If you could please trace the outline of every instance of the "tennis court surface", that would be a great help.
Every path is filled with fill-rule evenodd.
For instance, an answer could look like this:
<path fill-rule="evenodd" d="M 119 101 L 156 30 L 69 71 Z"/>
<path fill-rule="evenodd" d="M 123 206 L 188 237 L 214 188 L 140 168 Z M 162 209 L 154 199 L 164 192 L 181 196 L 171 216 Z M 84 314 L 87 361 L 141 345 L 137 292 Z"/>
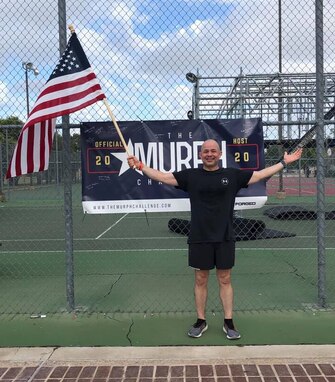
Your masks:
<path fill-rule="evenodd" d="M 193 271 L 187 267 L 187 251 L 186 236 L 170 231 L 167 225 L 172 218 L 188 219 L 187 214 L 144 214 L 83 215 L 81 207 L 73 207 L 74 245 L 74 279 L 75 303 L 79 312 L 131 313 L 193 313 Z M 0 311 L 4 314 L 18 314 L 59 313 L 66 311 L 66 267 L 64 221 L 62 206 L 22 206 L 9 203 L 1 208 L 1 248 L 0 253 L 1 281 Z M 316 220 L 275 220 L 265 215 L 262 210 L 243 211 L 243 217 L 263 222 L 269 229 L 293 234 L 288 237 L 241 241 L 237 242 L 237 257 L 233 277 L 235 292 L 235 305 L 237 311 L 284 309 L 311 309 L 317 302 L 318 264 Z M 329 307 L 334 303 L 335 282 L 332 273 L 335 268 L 335 220 L 328 220 L 324 231 L 326 243 L 326 273 Z M 210 279 L 210 292 L 207 311 L 219 313 L 222 309 L 218 301 L 215 274 Z"/>
<path fill-rule="evenodd" d="M 187 267 L 187 236 L 169 230 L 169 221 L 175 218 L 189 220 L 188 213 L 116 214 L 84 215 L 80 203 L 80 186 L 74 188 L 73 219 L 73 265 L 75 312 L 68 313 L 67 288 L 68 283 L 63 197 L 61 190 L 41 188 L 23 190 L 0 205 L 1 232 L 0 263 L 0 307 L 2 332 L 0 346 L 157 346 L 194 345 L 185 334 L 195 318 L 193 295 L 193 271 Z M 287 236 L 238 241 L 236 264 L 233 274 L 235 301 L 236 323 L 243 336 L 238 345 L 316 343 L 320 344 L 335 343 L 333 314 L 335 303 L 335 280 L 332 275 L 335 268 L 335 220 L 327 219 L 324 231 L 326 262 L 324 267 L 326 306 L 319 306 L 319 265 L 316 220 L 277 220 L 264 213 L 267 209 L 285 205 L 297 206 L 316 211 L 316 196 L 288 196 L 282 201 L 271 195 L 265 208 L 240 212 L 239 218 L 261 221 L 267 229 L 291 234 Z M 227 345 L 222 332 L 222 309 L 218 296 L 217 284 L 214 271 L 210 278 L 207 312 L 210 330 L 198 341 L 198 345 Z M 335 210 L 333 196 L 327 196 L 327 211 Z"/>

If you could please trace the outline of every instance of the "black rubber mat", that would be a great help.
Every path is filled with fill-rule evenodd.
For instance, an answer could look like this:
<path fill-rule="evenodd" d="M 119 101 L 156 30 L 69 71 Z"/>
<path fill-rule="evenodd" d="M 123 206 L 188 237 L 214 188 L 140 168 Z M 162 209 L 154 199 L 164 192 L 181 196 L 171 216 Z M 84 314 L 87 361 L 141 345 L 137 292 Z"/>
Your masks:
<path fill-rule="evenodd" d="M 273 219 L 280 220 L 316 220 L 317 216 L 316 212 L 305 208 L 300 206 L 296 206 L 292 205 L 293 206 L 278 206 L 269 208 L 264 211 L 264 215 L 265 215 Z"/>

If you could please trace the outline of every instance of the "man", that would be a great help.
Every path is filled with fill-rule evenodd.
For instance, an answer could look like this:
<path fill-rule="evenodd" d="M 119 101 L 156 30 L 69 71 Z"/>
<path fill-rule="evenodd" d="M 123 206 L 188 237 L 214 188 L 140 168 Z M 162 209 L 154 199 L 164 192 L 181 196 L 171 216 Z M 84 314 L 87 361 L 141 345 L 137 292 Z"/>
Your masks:
<path fill-rule="evenodd" d="M 241 188 L 245 188 L 249 185 L 270 177 L 279 172 L 287 165 L 299 159 L 302 153 L 302 149 L 298 149 L 292 154 L 285 153 L 283 160 L 274 165 L 258 171 L 251 171 L 232 168 L 220 168 L 219 163 L 222 153 L 218 144 L 215 140 L 209 139 L 203 143 L 199 156 L 203 164 L 202 168 L 181 170 L 183 171 L 165 173 L 151 168 L 142 163 L 134 156 L 128 156 L 128 163 L 130 167 L 141 171 L 150 178 L 168 185 L 175 186 L 189 193 L 191 208 L 191 226 L 188 240 L 189 248 L 189 266 L 195 269 L 195 282 L 194 286 L 195 304 L 198 318 L 188 331 L 188 336 L 198 338 L 208 327 L 205 314 L 207 295 L 207 287 L 210 270 L 216 268 L 216 274 L 219 286 L 220 297 L 224 313 L 224 322 L 223 329 L 228 339 L 238 339 L 242 336 L 235 327 L 233 321 L 233 290 L 231 282 L 231 271 L 235 262 L 235 240 L 233 230 L 233 214 L 236 195 Z"/>

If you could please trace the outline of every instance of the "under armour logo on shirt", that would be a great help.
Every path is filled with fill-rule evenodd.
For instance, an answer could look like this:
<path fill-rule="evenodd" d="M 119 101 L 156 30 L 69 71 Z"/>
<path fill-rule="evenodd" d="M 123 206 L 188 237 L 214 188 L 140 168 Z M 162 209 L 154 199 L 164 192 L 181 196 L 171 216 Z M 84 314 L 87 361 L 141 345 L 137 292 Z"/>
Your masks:
<path fill-rule="evenodd" d="M 227 178 L 222 178 L 221 181 L 222 185 L 228 185 L 229 181 Z"/>

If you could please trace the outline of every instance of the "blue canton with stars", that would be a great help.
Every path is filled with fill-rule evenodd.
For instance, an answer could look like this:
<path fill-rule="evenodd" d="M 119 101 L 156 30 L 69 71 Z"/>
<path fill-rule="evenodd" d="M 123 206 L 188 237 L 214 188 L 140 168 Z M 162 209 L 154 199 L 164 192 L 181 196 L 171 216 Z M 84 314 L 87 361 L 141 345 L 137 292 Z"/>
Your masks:
<path fill-rule="evenodd" d="M 89 62 L 75 33 L 73 33 L 70 38 L 68 42 L 67 46 L 56 67 L 50 77 L 49 80 L 65 75 L 70 74 L 77 73 L 84 70 L 89 68 L 90 66 Z"/>

